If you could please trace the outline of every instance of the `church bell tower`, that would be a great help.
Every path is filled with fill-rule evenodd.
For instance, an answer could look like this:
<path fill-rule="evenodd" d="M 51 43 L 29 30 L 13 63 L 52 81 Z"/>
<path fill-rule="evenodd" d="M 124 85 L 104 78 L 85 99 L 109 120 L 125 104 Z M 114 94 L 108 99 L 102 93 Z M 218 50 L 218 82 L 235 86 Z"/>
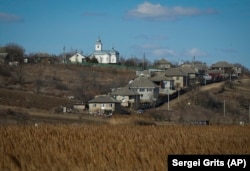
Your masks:
<path fill-rule="evenodd" d="M 102 43 L 100 38 L 99 36 L 95 46 L 95 50 L 98 51 L 102 51 Z"/>

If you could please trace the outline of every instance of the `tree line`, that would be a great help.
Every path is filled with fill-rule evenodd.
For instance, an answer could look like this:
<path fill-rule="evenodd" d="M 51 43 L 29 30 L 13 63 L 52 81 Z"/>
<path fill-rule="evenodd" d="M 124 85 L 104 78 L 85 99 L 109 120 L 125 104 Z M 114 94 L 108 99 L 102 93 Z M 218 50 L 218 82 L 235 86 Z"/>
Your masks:
<path fill-rule="evenodd" d="M 24 58 L 34 59 L 38 59 L 42 57 L 45 57 L 55 59 L 65 58 L 67 59 L 72 56 L 77 52 L 73 50 L 72 50 L 68 52 L 59 54 L 59 55 L 50 54 L 45 52 L 39 52 L 35 53 L 25 54 L 25 50 L 22 46 L 15 43 L 8 43 L 0 48 L 0 53 L 8 53 L 9 57 L 11 61 L 17 61 L 22 64 Z M 159 60 L 154 60 L 154 62 L 149 61 L 145 56 L 141 58 L 134 56 L 127 58 L 121 56 L 118 64 L 123 65 L 129 67 L 134 67 L 144 69 L 155 66 L 158 64 Z M 243 65 L 239 63 L 235 63 L 234 66 L 241 67 L 243 72 L 249 74 L 250 72 L 249 68 L 248 68 Z M 90 63 L 98 63 L 98 60 L 95 58 L 91 58 L 87 55 L 85 62 Z M 177 63 L 176 63 L 171 65 L 174 67 L 178 65 Z M 198 61 L 194 61 L 197 63 L 202 63 L 204 62 Z M 190 61 L 186 61 L 183 63 L 190 63 Z M 38 61 L 32 61 L 35 62 L 40 62 Z"/>

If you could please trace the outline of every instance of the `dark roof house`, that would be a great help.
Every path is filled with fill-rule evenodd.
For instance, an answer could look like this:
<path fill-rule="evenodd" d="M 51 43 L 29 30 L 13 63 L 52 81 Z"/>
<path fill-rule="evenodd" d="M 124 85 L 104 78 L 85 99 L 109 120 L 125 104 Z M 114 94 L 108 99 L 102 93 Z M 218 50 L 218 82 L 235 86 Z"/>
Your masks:
<path fill-rule="evenodd" d="M 88 100 L 89 108 L 89 112 L 94 114 L 105 115 L 106 112 L 110 113 L 108 114 L 115 112 L 119 112 L 120 110 L 120 102 L 114 98 L 109 95 L 101 95 L 97 96 L 93 99 L 89 101 Z"/>
<path fill-rule="evenodd" d="M 159 87 L 153 82 L 148 78 L 146 77 L 138 77 L 134 80 L 130 81 L 128 85 L 126 86 L 128 87 L 134 91 L 138 92 L 140 95 L 140 101 L 142 102 L 149 103 L 153 103 L 158 99 L 159 95 Z"/>
<path fill-rule="evenodd" d="M 166 69 L 171 68 L 171 63 L 165 59 L 163 59 L 163 58 L 159 60 L 156 64 L 157 68 Z"/>

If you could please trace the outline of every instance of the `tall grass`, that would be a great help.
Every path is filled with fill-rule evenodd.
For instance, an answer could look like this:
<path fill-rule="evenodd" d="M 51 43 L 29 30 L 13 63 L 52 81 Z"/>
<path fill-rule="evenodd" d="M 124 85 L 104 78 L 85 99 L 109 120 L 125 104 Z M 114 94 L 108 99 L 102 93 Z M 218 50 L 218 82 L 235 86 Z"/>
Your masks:
<path fill-rule="evenodd" d="M 52 125 L 24 126 L 11 125 L 0 127 L 0 134 L 1 138 L 0 145 L 0 170 L 167 170 L 167 154 L 250 154 L 250 126 L 189 126 L 136 126 L 114 125 L 87 126 L 77 125 Z"/>

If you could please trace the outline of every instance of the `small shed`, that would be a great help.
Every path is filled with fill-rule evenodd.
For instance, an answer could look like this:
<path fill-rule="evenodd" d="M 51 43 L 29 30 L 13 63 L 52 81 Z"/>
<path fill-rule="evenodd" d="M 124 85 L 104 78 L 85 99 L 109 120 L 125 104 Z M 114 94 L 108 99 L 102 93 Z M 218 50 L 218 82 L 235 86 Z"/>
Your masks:
<path fill-rule="evenodd" d="M 75 111 L 82 112 L 86 109 L 86 104 L 82 103 L 77 103 L 73 105 L 73 108 Z"/>
<path fill-rule="evenodd" d="M 120 100 L 121 106 L 125 107 L 129 107 L 134 108 L 138 107 L 140 102 L 140 95 L 139 93 L 132 90 L 128 87 L 120 87 L 122 88 L 118 88 L 112 89 L 111 95 L 117 99 L 119 102 Z"/>

